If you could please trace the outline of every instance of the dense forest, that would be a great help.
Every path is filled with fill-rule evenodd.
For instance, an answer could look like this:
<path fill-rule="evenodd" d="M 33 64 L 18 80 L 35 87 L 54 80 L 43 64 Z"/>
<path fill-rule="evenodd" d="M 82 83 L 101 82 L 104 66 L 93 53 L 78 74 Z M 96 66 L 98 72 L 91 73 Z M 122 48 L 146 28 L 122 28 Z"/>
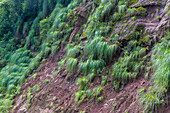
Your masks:
<path fill-rule="evenodd" d="M 140 112 L 149 113 L 168 113 L 170 110 L 170 0 L 0 0 L 0 113 L 6 113 L 10 112 L 19 113 L 54 113 L 120 113 L 136 113 Z"/>

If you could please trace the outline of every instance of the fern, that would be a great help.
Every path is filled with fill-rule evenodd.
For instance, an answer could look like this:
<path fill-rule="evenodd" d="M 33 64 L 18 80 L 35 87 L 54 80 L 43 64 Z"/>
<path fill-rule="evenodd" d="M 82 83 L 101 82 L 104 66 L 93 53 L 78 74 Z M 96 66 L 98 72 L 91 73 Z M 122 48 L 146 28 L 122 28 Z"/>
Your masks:
<path fill-rule="evenodd" d="M 77 59 L 71 57 L 71 59 L 70 57 L 67 61 L 66 68 L 67 66 L 67 71 L 70 72 L 74 72 L 76 68 L 78 62 Z"/>
<path fill-rule="evenodd" d="M 101 87 L 95 87 L 93 90 L 93 94 L 97 97 L 101 95 L 103 91 L 103 88 Z"/>
<path fill-rule="evenodd" d="M 109 62 L 111 62 L 113 58 L 113 55 L 116 54 L 117 48 L 118 50 L 118 45 L 116 44 L 112 44 L 114 45 L 110 45 L 108 46 L 106 52 L 107 50 L 107 58 L 105 59 L 109 59 Z"/>
<path fill-rule="evenodd" d="M 93 96 L 91 89 L 87 89 L 89 90 L 86 90 L 87 97 L 90 98 Z"/>
<path fill-rule="evenodd" d="M 9 80 L 11 79 L 11 77 L 7 77 L 1 80 L 1 86 L 6 88 Z"/>
<path fill-rule="evenodd" d="M 126 6 L 127 5 L 120 5 L 119 4 L 118 9 L 119 14 L 123 14 L 125 12 Z"/>
<path fill-rule="evenodd" d="M 84 100 L 86 97 L 86 91 L 85 90 L 81 90 L 75 93 L 75 97 L 74 101 L 75 101 L 77 105 L 84 101 Z"/>
<path fill-rule="evenodd" d="M 32 70 L 36 69 L 39 65 L 39 62 L 38 62 L 34 60 L 33 59 L 29 65 L 29 68 Z"/>
<path fill-rule="evenodd" d="M 107 81 L 107 76 L 102 76 L 101 86 L 102 84 L 102 86 L 106 85 Z"/>
<path fill-rule="evenodd" d="M 79 63 L 79 71 L 80 71 L 86 75 L 87 74 L 93 71 L 97 71 L 97 69 L 104 67 L 104 61 L 102 60 L 91 60 L 89 59 L 85 62 L 83 62 Z"/>
<path fill-rule="evenodd" d="M 113 65 L 113 68 L 114 70 L 112 74 L 111 79 L 113 82 L 113 77 L 114 75 L 114 80 L 123 84 L 126 84 L 129 80 L 134 79 L 136 79 L 137 76 L 142 64 L 142 62 L 139 62 L 139 53 L 141 52 L 139 52 L 141 49 L 139 46 L 137 50 L 136 48 L 130 53 L 130 55 L 128 51 L 125 51 L 125 53 L 124 57 L 120 58 L 118 62 Z M 133 72 L 129 72 L 130 69 Z M 142 51 L 143 53 L 143 48 Z M 127 47 L 129 47 L 128 45 Z"/>
<path fill-rule="evenodd" d="M 152 78 L 154 84 L 153 86 L 153 90 L 155 91 L 159 91 L 159 93 L 157 93 L 159 98 L 160 98 L 164 95 L 163 94 L 167 92 L 166 88 L 168 88 L 168 84 L 170 83 L 169 79 L 170 71 L 169 69 L 170 65 L 169 61 L 170 63 L 170 49 L 168 43 L 169 45 L 168 39 L 164 38 L 163 38 L 161 43 L 156 45 L 153 50 L 153 54 L 154 54 L 151 58 L 151 60 L 153 64 L 152 66 L 155 71 L 155 72 Z"/>
<path fill-rule="evenodd" d="M 129 41 L 127 46 L 126 47 L 127 50 L 130 51 L 134 48 L 138 47 L 137 46 L 137 41 L 136 40 L 132 40 L 130 41 Z"/>
<path fill-rule="evenodd" d="M 7 88 L 8 93 L 12 93 L 12 90 L 16 90 L 16 86 L 14 84 L 10 84 Z"/>
<path fill-rule="evenodd" d="M 130 15 L 131 16 L 135 11 L 136 13 L 136 8 L 128 8 L 127 11 L 128 15 Z"/>
<path fill-rule="evenodd" d="M 58 37 L 59 31 L 54 31 L 56 32 L 50 32 L 48 35 L 47 40 L 48 42 L 55 41 L 57 38 L 58 40 Z"/>
<path fill-rule="evenodd" d="M 105 6 L 105 7 L 102 12 L 101 15 L 102 15 L 102 19 L 105 17 L 109 16 L 109 15 L 111 11 L 115 5 L 116 4 L 111 3 L 113 2 L 108 2 Z"/>
<path fill-rule="evenodd" d="M 86 48 L 85 53 L 87 54 L 91 54 L 96 52 L 96 47 L 97 43 L 103 40 L 103 37 L 95 37 L 91 42 Z"/>
<path fill-rule="evenodd" d="M 26 81 L 26 75 L 25 74 L 21 76 L 19 82 L 20 86 L 21 85 Z"/>
<path fill-rule="evenodd" d="M 9 97 L 8 99 L 7 96 L 3 99 L 0 99 L 0 104 L 1 108 L 0 106 L 0 112 L 5 113 L 3 112 L 7 113 L 10 111 L 8 110 L 12 107 L 13 99 L 12 101 Z"/>
<path fill-rule="evenodd" d="M 89 45 L 87 45 L 85 52 L 86 54 L 90 55 L 95 59 L 104 59 L 105 61 L 110 63 L 113 57 L 113 56 L 116 52 L 118 48 L 118 45 L 116 44 L 110 45 L 106 42 L 102 41 L 103 39 L 103 37 L 98 37 L 94 38 Z"/>
<path fill-rule="evenodd" d="M 68 49 L 67 53 L 67 57 L 71 57 L 75 58 L 78 54 L 79 52 L 80 54 L 80 46 L 75 46 L 73 47 Z"/>
<path fill-rule="evenodd" d="M 48 57 L 51 51 L 51 48 L 47 46 L 44 51 L 44 53 L 43 53 L 45 58 Z"/>
<path fill-rule="evenodd" d="M 62 30 L 65 26 L 66 25 L 65 22 L 63 22 L 58 25 L 58 30 L 61 31 L 62 31 Z"/>
<path fill-rule="evenodd" d="M 18 63 L 29 63 L 30 61 L 30 57 L 23 57 L 19 59 L 18 58 Z"/>
<path fill-rule="evenodd" d="M 95 76 L 95 73 L 91 73 L 89 74 L 88 75 L 88 81 L 91 82 L 92 82 Z"/>
<path fill-rule="evenodd" d="M 51 49 L 51 55 L 54 56 L 57 52 L 59 50 L 59 46 L 57 44 L 56 46 L 52 46 Z"/>
<path fill-rule="evenodd" d="M 105 6 L 100 5 L 96 10 L 94 14 L 94 18 L 98 21 L 102 20 L 102 18 L 101 13 L 104 7 Z"/>

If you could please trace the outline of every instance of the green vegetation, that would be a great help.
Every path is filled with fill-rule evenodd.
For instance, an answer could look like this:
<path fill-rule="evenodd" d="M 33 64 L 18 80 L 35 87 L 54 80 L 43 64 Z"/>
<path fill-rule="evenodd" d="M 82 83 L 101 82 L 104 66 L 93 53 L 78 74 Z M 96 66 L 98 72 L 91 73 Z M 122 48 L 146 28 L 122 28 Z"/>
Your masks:
<path fill-rule="evenodd" d="M 170 60 L 169 56 L 170 54 L 170 50 L 169 41 L 168 41 L 170 38 L 169 36 L 162 38 L 161 42 L 155 45 L 152 51 L 152 55 L 153 54 L 151 59 L 152 63 L 152 67 L 154 71 L 154 74 L 152 78 L 153 85 L 149 87 L 148 92 L 146 93 L 141 89 L 140 93 L 139 91 L 139 96 L 141 104 L 144 105 L 144 111 L 146 112 L 150 112 L 155 110 L 157 112 L 158 109 L 160 104 L 164 102 L 163 96 L 164 97 L 165 97 L 167 92 L 168 92 L 169 85 L 170 81 L 169 77 L 170 75 L 170 68 L 169 70 L 170 63 L 169 59 Z"/>
<path fill-rule="evenodd" d="M 145 112 L 156 112 L 160 104 L 164 102 L 164 99 L 169 91 L 170 60 L 169 31 L 166 32 L 164 36 L 158 39 L 145 32 L 145 25 L 137 25 L 129 24 L 128 18 L 134 21 L 145 16 L 147 11 L 145 7 L 138 6 L 135 8 L 128 7 L 138 2 L 138 0 L 93 0 L 91 1 L 83 0 L 6 0 L 0 0 L 0 52 L 0 112 L 8 113 L 12 106 L 15 96 L 20 93 L 21 87 L 30 75 L 36 80 L 37 74 L 34 74 L 39 65 L 46 62 L 48 58 L 59 57 L 60 61 L 56 62 L 59 66 L 53 68 L 53 71 L 60 72 L 61 69 L 66 69 L 68 73 L 67 75 L 78 73 L 74 79 L 78 89 L 74 95 L 74 100 L 77 106 L 83 102 L 95 100 L 102 103 L 104 98 L 102 94 L 105 90 L 103 89 L 111 83 L 114 90 L 118 90 L 123 89 L 124 86 L 140 77 L 150 80 L 150 88 L 140 88 L 138 98 Z M 26 96 L 25 94 L 27 109 L 31 106 L 31 99 L 35 96 L 31 93 L 40 91 L 40 83 L 32 87 L 29 87 Z M 48 83 L 52 80 L 44 80 L 44 82 Z M 83 5 L 89 3 L 87 8 Z M 76 29 L 80 30 L 74 34 Z M 77 7 L 82 5 L 84 8 Z M 132 33 L 126 32 L 132 30 Z M 73 39 L 69 39 L 72 35 Z M 52 103 L 51 107 L 55 107 Z M 64 107 L 68 107 L 66 103 Z M 96 84 L 96 78 L 98 83 Z"/>
<path fill-rule="evenodd" d="M 32 3 L 31 0 L 14 0 L 16 1 L 8 0 L 0 0 L 0 9 L 1 15 L 0 19 L 1 23 L 0 28 L 1 28 L 0 33 L 0 92 L 3 98 L 0 99 L 1 102 L 0 107 L 0 112 L 8 112 L 8 108 L 12 107 L 13 97 L 15 96 L 16 92 L 18 86 L 23 84 L 26 80 L 29 75 L 37 69 L 43 59 L 48 57 L 50 55 L 54 56 L 60 48 L 60 40 L 62 39 L 66 40 L 70 34 L 73 28 L 70 23 L 69 26 L 65 26 L 64 22 L 67 20 L 67 12 L 71 13 L 73 8 L 77 6 L 81 1 L 76 1 L 64 0 L 60 1 L 46 0 L 41 1 L 39 0 L 34 0 Z M 70 28 L 67 30 L 65 30 L 59 33 L 58 31 L 64 29 L 64 27 Z M 32 87 L 35 91 L 39 89 L 39 86 Z M 10 95 L 5 97 L 2 95 Z M 27 100 L 30 101 L 31 98 Z M 70 4 L 68 3 L 73 2 Z"/>

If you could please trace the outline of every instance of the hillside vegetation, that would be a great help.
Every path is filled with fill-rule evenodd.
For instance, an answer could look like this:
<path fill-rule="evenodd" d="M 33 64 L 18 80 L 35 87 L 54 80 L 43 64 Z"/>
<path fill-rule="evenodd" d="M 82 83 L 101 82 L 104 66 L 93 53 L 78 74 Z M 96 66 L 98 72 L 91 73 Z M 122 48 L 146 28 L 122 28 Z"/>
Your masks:
<path fill-rule="evenodd" d="M 169 104 L 170 94 L 170 12 L 170 0 L 0 0 L 0 113 L 6 113 L 10 112 L 19 113 L 23 112 L 36 113 L 49 113 L 53 112 L 76 113 L 127 113 L 135 112 L 154 113 L 166 113 L 170 108 Z"/>

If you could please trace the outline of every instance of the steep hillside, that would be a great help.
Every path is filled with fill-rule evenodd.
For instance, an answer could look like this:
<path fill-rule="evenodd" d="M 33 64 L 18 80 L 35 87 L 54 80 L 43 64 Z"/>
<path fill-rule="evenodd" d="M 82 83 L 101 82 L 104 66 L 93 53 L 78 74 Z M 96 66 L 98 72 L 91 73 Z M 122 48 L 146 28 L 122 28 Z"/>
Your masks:
<path fill-rule="evenodd" d="M 148 113 L 169 113 L 170 109 L 170 56 L 170 0 L 79 0 L 26 0 L 22 1 L 18 0 L 0 0 L 0 10 L 2 15 L 0 19 L 1 23 L 0 40 L 0 112 L 4 113 L 8 112 L 21 113 L 54 113 L 107 113 L 137 113 L 141 112 Z M 2 24 L 7 22 L 11 24 Z"/>

